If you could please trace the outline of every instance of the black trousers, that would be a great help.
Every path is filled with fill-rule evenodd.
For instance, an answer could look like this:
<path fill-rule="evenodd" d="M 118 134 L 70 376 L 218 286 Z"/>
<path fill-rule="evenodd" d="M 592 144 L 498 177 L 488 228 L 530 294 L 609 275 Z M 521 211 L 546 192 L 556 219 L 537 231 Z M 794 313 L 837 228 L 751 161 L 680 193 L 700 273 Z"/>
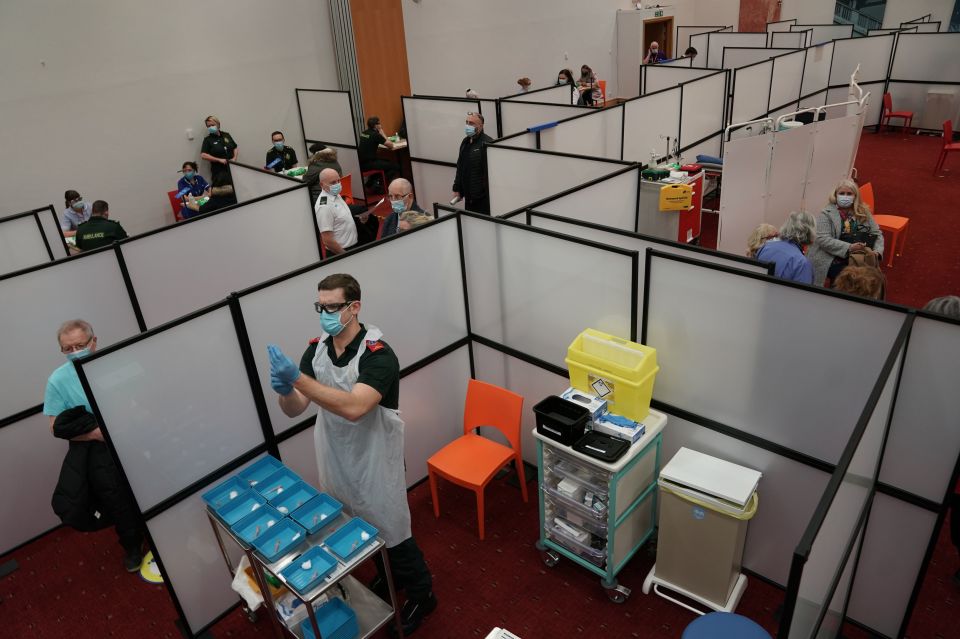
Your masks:
<path fill-rule="evenodd" d="M 114 522 L 120 544 L 126 552 L 131 554 L 140 552 L 144 538 L 139 519 L 137 507 L 123 484 L 123 480 L 106 450 L 105 444 L 100 443 L 102 455 L 107 458 L 99 472 L 89 472 L 88 477 L 89 488 L 104 514 Z"/>
<path fill-rule="evenodd" d="M 464 205 L 466 210 L 490 215 L 490 205 L 488 195 L 480 198 L 472 197 L 465 197 Z"/>
<path fill-rule="evenodd" d="M 432 591 L 432 576 L 421 551 L 412 536 L 396 546 L 387 549 L 388 557 L 393 578 L 397 589 L 405 592 L 408 600 L 417 601 L 425 599 Z M 378 572 L 382 578 L 386 579 L 384 568 L 379 553 L 376 559 Z"/>

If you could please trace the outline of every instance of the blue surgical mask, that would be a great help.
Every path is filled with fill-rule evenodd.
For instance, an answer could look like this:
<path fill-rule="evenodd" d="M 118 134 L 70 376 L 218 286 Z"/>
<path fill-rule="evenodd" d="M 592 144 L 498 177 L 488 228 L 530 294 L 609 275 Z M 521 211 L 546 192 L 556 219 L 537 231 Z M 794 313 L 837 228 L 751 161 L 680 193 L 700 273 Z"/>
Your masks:
<path fill-rule="evenodd" d="M 195 171 L 185 171 L 184 173 L 184 177 L 189 180 L 189 179 L 193 179 L 195 175 Z"/>
<path fill-rule="evenodd" d="M 342 186 L 339 182 L 329 186 L 327 190 L 331 195 L 338 196 L 341 192 Z"/>
<path fill-rule="evenodd" d="M 90 349 L 88 347 L 77 351 L 66 353 L 67 360 L 73 361 L 86 356 L 90 354 Z"/>
<path fill-rule="evenodd" d="M 216 126 L 209 126 L 208 128 L 208 132 L 211 134 L 216 134 L 218 131 L 218 127 Z"/>
<path fill-rule="evenodd" d="M 403 200 L 395 200 L 391 201 L 391 205 L 392 209 L 395 213 L 401 213 L 406 210 L 406 206 Z"/>
<path fill-rule="evenodd" d="M 344 330 L 346 324 L 342 323 L 340 319 L 341 312 L 332 313 L 324 312 L 321 313 L 321 326 L 324 332 L 332 336 L 336 336 Z M 352 322 L 352 317 L 347 323 Z"/>
<path fill-rule="evenodd" d="M 275 149 L 279 151 L 284 149 L 285 144 L 282 140 L 278 142 L 273 142 L 273 145 Z"/>
<path fill-rule="evenodd" d="M 850 195 L 836 195 L 837 203 L 840 208 L 849 208 L 853 205 L 854 201 L 854 196 Z"/>
<path fill-rule="evenodd" d="M 74 210 L 81 211 L 84 207 L 84 203 L 82 200 L 78 200 L 71 205 Z"/>
<path fill-rule="evenodd" d="M 476 132 L 476 127 L 472 125 L 466 125 L 465 128 L 465 132 L 466 136 L 471 137 L 475 135 L 477 131 Z"/>

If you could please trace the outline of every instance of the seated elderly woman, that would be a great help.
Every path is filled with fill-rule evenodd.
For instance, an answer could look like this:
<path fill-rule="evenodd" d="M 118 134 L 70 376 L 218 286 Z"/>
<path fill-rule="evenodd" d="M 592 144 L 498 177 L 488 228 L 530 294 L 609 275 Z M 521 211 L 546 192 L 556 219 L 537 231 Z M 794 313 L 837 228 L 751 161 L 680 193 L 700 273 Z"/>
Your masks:
<path fill-rule="evenodd" d="M 756 258 L 758 252 L 769 239 L 778 237 L 778 229 L 772 225 L 766 223 L 762 223 L 756 227 L 747 240 L 747 249 L 746 256 L 750 258 Z"/>
<path fill-rule="evenodd" d="M 779 278 L 807 284 L 813 284 L 813 266 L 803 253 L 804 248 L 813 243 L 815 239 L 816 222 L 811 214 L 804 211 L 791 212 L 787 220 L 781 228 L 777 237 L 769 238 L 756 253 L 756 259 L 763 262 L 772 262 L 775 268 L 774 275 Z"/>
<path fill-rule="evenodd" d="M 870 299 L 879 300 L 883 298 L 885 281 L 882 273 L 878 268 L 870 266 L 857 266 L 851 265 L 844 268 L 834 280 L 832 288 L 835 290 Z"/>

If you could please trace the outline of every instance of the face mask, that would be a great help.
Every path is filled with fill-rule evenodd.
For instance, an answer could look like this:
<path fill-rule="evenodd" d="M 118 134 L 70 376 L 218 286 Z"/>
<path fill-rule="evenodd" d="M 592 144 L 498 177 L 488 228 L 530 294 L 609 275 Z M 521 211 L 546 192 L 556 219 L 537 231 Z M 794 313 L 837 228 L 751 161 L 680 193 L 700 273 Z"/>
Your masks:
<path fill-rule="evenodd" d="M 340 194 L 342 187 L 340 183 L 336 183 L 329 186 L 327 190 L 330 194 L 335 196 Z"/>
<path fill-rule="evenodd" d="M 78 351 L 71 352 L 66 354 L 67 359 L 71 361 L 84 357 L 90 354 L 89 347 L 82 349 Z"/>
<path fill-rule="evenodd" d="M 659 50 L 657 49 L 651 49 L 651 53 L 655 56 L 658 54 Z"/>
<path fill-rule="evenodd" d="M 836 195 L 837 203 L 840 208 L 849 208 L 853 205 L 854 201 L 854 196 L 850 195 Z"/>
<path fill-rule="evenodd" d="M 472 125 L 466 125 L 465 128 L 465 132 L 466 136 L 471 137 L 475 135 L 477 131 L 476 129 L 477 128 Z"/>
<path fill-rule="evenodd" d="M 558 78 L 557 81 L 557 85 L 561 85 L 565 84 L 565 79 L 563 78 Z"/>
<path fill-rule="evenodd" d="M 324 331 L 331 336 L 335 336 L 342 332 L 347 325 L 340 321 L 340 312 L 334 313 L 321 312 L 321 326 Z M 347 323 L 352 322 L 352 317 Z"/>
<path fill-rule="evenodd" d="M 184 172 L 184 177 L 188 179 L 193 179 L 195 175 L 196 174 L 192 171 L 188 171 Z"/>
<path fill-rule="evenodd" d="M 218 127 L 216 126 L 209 126 L 208 128 L 208 132 L 211 134 L 216 134 L 218 131 Z"/>
<path fill-rule="evenodd" d="M 279 141 L 281 142 L 274 142 L 273 145 L 275 149 L 279 151 L 283 149 L 285 145 L 283 141 Z"/>
<path fill-rule="evenodd" d="M 391 206 L 393 211 L 397 213 L 401 213 L 406 210 L 406 206 L 403 200 L 395 200 L 391 201 Z"/>
<path fill-rule="evenodd" d="M 82 200 L 78 200 L 71 205 L 74 210 L 81 211 L 84 207 L 84 203 Z"/>

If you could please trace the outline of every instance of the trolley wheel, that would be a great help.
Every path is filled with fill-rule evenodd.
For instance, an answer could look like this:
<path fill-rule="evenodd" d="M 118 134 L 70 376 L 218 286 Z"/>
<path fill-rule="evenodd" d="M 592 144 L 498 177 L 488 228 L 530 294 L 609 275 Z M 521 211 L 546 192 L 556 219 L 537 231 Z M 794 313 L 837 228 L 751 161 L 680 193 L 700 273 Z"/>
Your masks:
<path fill-rule="evenodd" d="M 617 584 L 616 580 L 609 582 L 602 578 L 601 584 L 611 602 L 619 604 L 624 603 L 629 597 L 631 593 L 631 589 L 625 586 Z"/>
<path fill-rule="evenodd" d="M 555 552 L 551 550 L 545 550 L 541 552 L 542 558 L 546 566 L 551 568 L 557 565 L 561 557 Z"/>

